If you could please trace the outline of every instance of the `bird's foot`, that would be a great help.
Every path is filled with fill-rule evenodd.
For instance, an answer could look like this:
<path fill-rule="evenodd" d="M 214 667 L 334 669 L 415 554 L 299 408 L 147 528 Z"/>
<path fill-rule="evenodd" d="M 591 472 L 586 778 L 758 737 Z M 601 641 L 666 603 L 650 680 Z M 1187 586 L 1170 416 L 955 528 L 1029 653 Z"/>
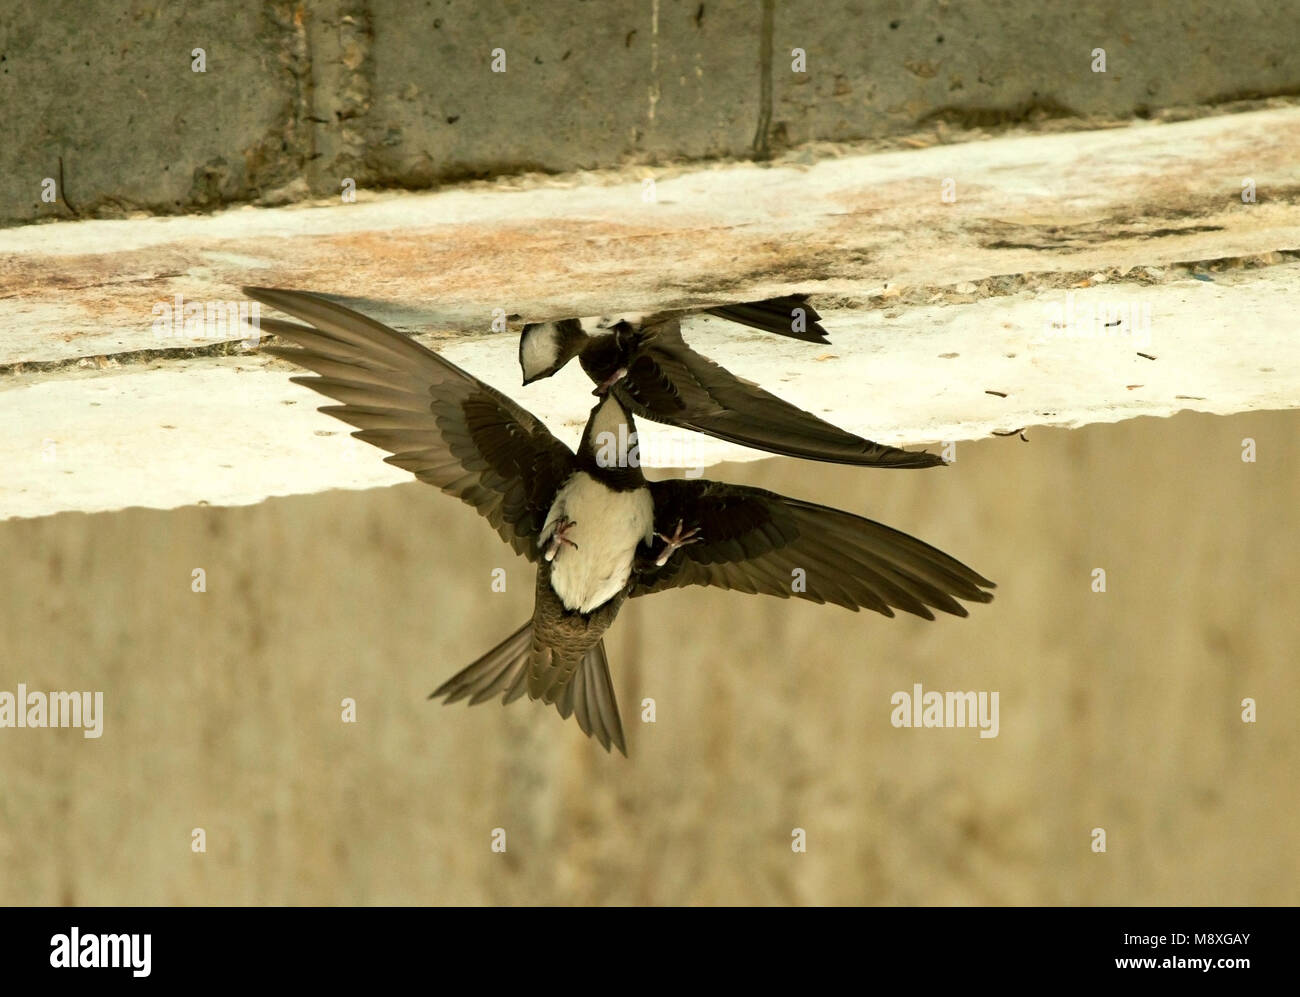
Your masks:
<path fill-rule="evenodd" d="M 555 529 L 548 543 L 544 557 L 547 562 L 552 561 L 562 547 L 566 545 L 578 550 L 578 544 L 568 537 L 568 532 L 576 526 L 576 522 L 565 519 L 559 519 L 556 524 Z"/>
<path fill-rule="evenodd" d="M 664 541 L 666 546 L 655 562 L 657 567 L 662 567 L 668 560 L 674 551 L 689 544 L 701 541 L 703 537 L 696 535 L 700 532 L 697 527 L 683 533 L 683 520 L 678 520 L 674 533 L 671 537 L 661 533 L 655 533 L 656 537 Z"/>
<path fill-rule="evenodd" d="M 617 382 L 627 375 L 627 369 L 624 367 L 620 367 L 594 389 L 592 394 L 599 397 L 604 397 L 612 388 Z"/>

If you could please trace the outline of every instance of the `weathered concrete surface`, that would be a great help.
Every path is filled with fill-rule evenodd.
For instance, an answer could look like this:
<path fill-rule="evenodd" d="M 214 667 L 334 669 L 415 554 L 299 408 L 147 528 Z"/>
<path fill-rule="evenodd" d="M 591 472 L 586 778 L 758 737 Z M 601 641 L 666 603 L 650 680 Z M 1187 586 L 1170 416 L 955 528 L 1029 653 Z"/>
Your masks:
<path fill-rule="evenodd" d="M 746 0 L 625 0 L 615 3 L 371 0 L 204 4 L 200 10 L 151 0 L 64 2 L 0 10 L 0 96 L 6 141 L 0 149 L 0 224 L 56 218 L 204 210 L 231 202 L 272 202 L 338 192 L 345 177 L 365 187 L 424 187 L 462 178 L 528 170 L 552 171 L 752 154 L 760 121 L 769 116 L 768 145 L 778 153 L 793 143 L 900 135 L 941 121 L 976 128 L 1066 115 L 1078 122 L 1197 111 L 1197 105 L 1300 92 L 1300 51 L 1287 15 L 1252 0 L 1230 0 L 1173 11 L 1107 0 L 1042 5 L 844 0 L 814 4 L 773 1 L 771 39 L 764 39 L 762 5 Z M 40 185 L 63 156 L 67 201 L 41 203 Z M 207 72 L 191 71 L 193 48 L 206 50 Z M 1091 71 L 1096 47 L 1107 50 L 1106 73 Z M 806 73 L 791 69 L 796 47 L 806 54 Z M 505 73 L 491 71 L 495 50 L 505 52 Z M 761 83 L 766 51 L 771 98 Z"/>
<path fill-rule="evenodd" d="M 302 55 L 290 4 L 204 4 L 186 8 L 159 2 L 129 3 L 64 1 L 38 4 L 6 3 L 0 13 L 0 223 L 91 217 L 122 217 L 133 212 L 172 213 L 207 210 L 261 196 L 273 201 L 307 193 L 299 175 L 307 157 L 306 110 L 294 63 Z M 205 49 L 208 72 L 192 72 L 192 50 Z M 57 202 L 42 201 L 42 183 L 48 178 L 56 182 Z"/>
<path fill-rule="evenodd" d="M 1220 102 L 1259 94 L 1300 93 L 1300 62 L 1294 20 L 1267 5 L 1253 3 L 1150 5 L 1108 0 L 1097 2 L 1031 4 L 929 0 L 906 3 L 831 0 L 814 4 L 777 4 L 773 122 L 791 144 L 831 137 L 843 139 L 897 134 L 936 119 L 964 126 L 986 127 L 1052 118 L 1150 116 L 1164 108 Z M 791 73 L 791 49 L 799 45 L 808 51 L 808 73 Z M 1094 49 L 1106 50 L 1106 72 L 1093 72 Z"/>
<path fill-rule="evenodd" d="M 1004 275 L 1092 273 L 1300 250 L 1300 108 L 1194 121 L 852 156 L 803 167 L 742 164 L 668 173 L 658 179 L 652 203 L 637 172 L 516 185 L 473 185 L 437 193 L 377 195 L 356 204 L 225 212 L 215 216 L 32 226 L 0 233 L 0 363 L 28 362 L 174 346 L 154 336 L 155 309 L 175 301 L 230 301 L 249 283 L 307 288 L 347 296 L 411 331 L 487 331 L 495 309 L 532 318 L 686 305 L 801 290 L 843 296 L 863 305 L 885 289 L 932 291 Z M 1256 184 L 1257 204 L 1241 202 L 1243 178 Z M 983 293 L 1016 290 L 1017 282 L 995 281 Z M 950 177 L 956 201 L 941 199 Z"/>
<path fill-rule="evenodd" d="M 1142 420 L 960 445 L 956 465 L 935 473 L 876 473 L 780 460 L 720 470 L 717 475 L 856 510 L 938 544 L 999 582 L 995 602 L 935 623 L 703 590 L 657 595 L 626 606 L 608 641 L 614 680 L 629 735 L 631 758 L 609 757 L 551 709 L 532 703 L 439 706 L 424 699 L 432 687 L 510 631 L 532 607 L 532 575 L 473 511 L 423 485 L 282 499 L 240 509 L 137 510 L 0 523 L 0 689 L 102 690 L 107 718 L 99 740 L 75 730 L 0 729 L 0 904 L 763 903 L 1294 905 L 1300 902 L 1300 738 L 1294 594 L 1299 588 L 1300 412 Z M 927 690 L 999 690 L 1001 731 L 894 729 L 889 697 L 917 681 Z M 340 723 L 342 698 L 356 698 L 358 724 Z M 808 853 L 791 853 L 792 828 L 807 830 Z M 494 827 L 507 829 L 507 853 L 489 850 Z M 656 724 L 640 722 L 642 698 L 656 699 Z M 1258 463 L 1240 461 L 1244 437 L 1257 440 Z M 1258 723 L 1241 722 L 1244 697 L 1257 700 Z M 193 828 L 207 830 L 207 853 L 190 851 Z M 1106 854 L 1090 850 L 1094 827 L 1108 831 Z M 193 568 L 207 570 L 207 593 L 191 592 Z M 1107 593 L 1090 591 L 1095 567 L 1107 569 Z M 507 571 L 507 592 L 490 591 L 494 567 Z"/>
<path fill-rule="evenodd" d="M 826 348 L 751 332 L 717 319 L 693 319 L 685 333 L 693 345 L 731 370 L 852 431 L 879 441 L 907 445 L 974 439 L 1027 427 L 1076 426 L 1191 409 L 1219 414 L 1300 407 L 1300 338 L 1290 333 L 1300 309 L 1300 261 L 1256 270 L 1223 270 L 1207 283 L 1185 274 L 1158 284 L 1110 283 L 1075 289 L 1049 288 L 957 304 L 824 312 L 835 343 Z M 288 382 L 296 367 L 252 354 L 66 369 L 54 373 L 10 376 L 0 387 L 0 468 L 0 518 L 142 506 L 167 508 L 198 503 L 247 505 L 270 496 L 401 483 L 410 476 L 382 463 L 382 452 L 348 437 L 349 427 L 316 411 L 321 396 Z M 520 400 L 571 447 L 576 447 L 592 401 L 589 382 L 575 364 L 550 380 L 521 389 L 514 333 L 443 340 L 437 346 L 448 358 Z M 641 458 L 648 466 L 704 467 L 722 460 L 753 460 L 765 454 L 640 420 Z"/>

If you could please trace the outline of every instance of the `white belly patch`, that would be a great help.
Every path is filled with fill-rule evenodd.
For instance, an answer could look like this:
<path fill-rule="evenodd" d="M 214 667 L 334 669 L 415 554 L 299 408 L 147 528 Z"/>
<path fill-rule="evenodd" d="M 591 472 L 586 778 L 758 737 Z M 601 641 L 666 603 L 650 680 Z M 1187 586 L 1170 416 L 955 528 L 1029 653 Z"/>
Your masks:
<path fill-rule="evenodd" d="M 578 547 L 562 545 L 551 563 L 551 586 L 568 610 L 587 613 L 609 600 L 627 585 L 636 546 L 653 535 L 653 504 L 649 490 L 645 488 L 622 492 L 613 490 L 581 470 L 575 473 L 561 489 L 550 509 L 539 540 L 540 547 L 544 550 L 549 542 L 557 521 L 563 518 L 576 523 L 566 534 Z"/>

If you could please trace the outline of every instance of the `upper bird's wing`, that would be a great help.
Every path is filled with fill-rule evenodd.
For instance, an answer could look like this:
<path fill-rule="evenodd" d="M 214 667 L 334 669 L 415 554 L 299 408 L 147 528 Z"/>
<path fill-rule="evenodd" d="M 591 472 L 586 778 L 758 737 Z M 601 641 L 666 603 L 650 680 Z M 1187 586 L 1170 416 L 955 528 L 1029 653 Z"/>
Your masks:
<path fill-rule="evenodd" d="M 262 317 L 258 325 L 301 348 L 266 347 L 262 349 L 315 372 L 316 376 L 299 376 L 292 379 L 342 403 L 320 409 L 360 429 L 351 435 L 391 453 L 385 460 L 477 508 L 515 551 L 535 561 L 538 557 L 537 539 L 555 492 L 576 467 L 574 454 L 548 431 L 545 425 L 512 400 L 411 339 L 344 306 L 305 292 L 245 287 L 248 297 L 309 322 L 312 327 Z"/>
<path fill-rule="evenodd" d="M 708 313 L 754 328 L 808 342 L 828 344 L 830 340 L 825 330 L 819 323 L 821 317 L 807 300 L 807 295 L 795 294 L 756 302 L 723 305 L 707 309 Z"/>
<path fill-rule="evenodd" d="M 655 509 L 655 532 L 672 535 L 680 521 L 683 530 L 698 529 L 700 540 L 674 551 L 663 567 L 653 568 L 651 558 L 642 558 L 630 594 L 634 596 L 695 584 L 840 605 L 853 610 L 867 608 L 893 617 L 895 608 L 932 620 L 931 608 L 963 617 L 968 612 L 957 600 L 991 602 L 993 583 L 945 553 L 909 535 L 856 515 L 757 489 L 709 481 L 675 479 L 650 483 Z"/>
<path fill-rule="evenodd" d="M 681 338 L 679 321 L 670 319 L 643 328 L 639 345 L 626 364 L 626 375 L 613 387 L 621 402 L 637 415 L 757 449 L 790 456 L 864 466 L 914 468 L 943 465 L 941 456 L 878 444 L 838 428 L 740 378 L 691 349 Z"/>

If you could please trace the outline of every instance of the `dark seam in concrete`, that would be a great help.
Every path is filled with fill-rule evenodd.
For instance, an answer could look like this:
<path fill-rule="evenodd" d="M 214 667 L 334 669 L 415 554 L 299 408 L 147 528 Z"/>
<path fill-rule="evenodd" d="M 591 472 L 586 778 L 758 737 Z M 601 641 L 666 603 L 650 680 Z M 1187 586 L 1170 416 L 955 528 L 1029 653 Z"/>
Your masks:
<path fill-rule="evenodd" d="M 921 284 L 908 286 L 904 292 L 906 296 L 882 301 L 880 292 L 864 295 L 840 293 L 812 293 L 818 307 L 868 310 L 918 307 L 940 302 L 932 300 L 935 294 L 943 295 L 941 301 L 958 304 L 1009 297 L 1026 291 L 1039 292 L 1071 289 L 1097 272 L 1097 267 L 1081 270 L 1027 270 L 1014 274 L 995 274 L 969 281 L 976 287 L 973 292 L 957 292 L 954 284 Z M 1264 251 L 1235 256 L 1180 260 L 1174 262 L 1137 264 L 1124 276 L 1113 276 L 1104 284 L 1091 285 L 1097 287 L 1151 286 L 1164 280 L 1143 279 L 1143 272 L 1149 268 L 1168 273 L 1180 272 L 1187 276 L 1194 270 L 1217 268 L 1213 272 L 1234 270 L 1263 271 L 1300 261 L 1300 247 Z M 1259 258 L 1277 253 L 1278 260 L 1264 263 Z"/>
<path fill-rule="evenodd" d="M 769 135 L 772 115 L 773 96 L 772 73 L 775 0 L 763 0 L 762 17 L 760 36 L 760 113 L 753 148 L 753 159 L 758 160 L 766 160 L 771 158 Z"/>
<path fill-rule="evenodd" d="M 117 353 L 106 353 L 42 361 L 17 361 L 0 365 L 0 378 L 35 373 L 45 373 L 69 369 L 103 369 L 97 361 L 111 362 L 118 365 L 146 363 L 152 361 L 216 357 L 239 355 L 251 358 L 259 356 L 255 349 L 249 349 L 243 345 L 246 340 L 228 340 L 200 347 L 142 349 Z M 277 340 L 273 335 L 262 335 L 259 339 L 259 345 Z"/>
<path fill-rule="evenodd" d="M 374 45 L 374 19 L 369 0 L 352 0 L 340 10 L 339 30 L 340 52 L 349 44 L 355 45 L 360 57 L 354 69 L 349 69 L 345 63 L 337 70 L 348 78 L 348 85 L 337 92 L 339 97 L 350 93 L 351 99 L 339 101 L 340 115 L 337 122 L 340 144 L 330 167 L 340 165 L 350 173 L 357 186 L 374 186 L 387 174 L 397 181 L 402 180 L 401 172 L 386 164 L 377 153 L 381 145 L 378 124 L 371 118 L 375 87 L 376 57 Z"/>
<path fill-rule="evenodd" d="M 298 42 L 303 56 L 303 64 L 294 75 L 300 86 L 295 110 L 304 120 L 300 129 L 305 132 L 305 149 L 300 148 L 299 175 L 306 181 L 308 190 L 314 191 L 316 187 L 316 162 L 319 156 L 317 130 L 311 127 L 312 123 L 326 123 L 317 117 L 315 70 L 315 55 L 312 30 L 314 25 L 311 11 L 307 11 L 303 23 L 296 25 L 299 36 Z"/>
<path fill-rule="evenodd" d="M 59 174 L 59 196 L 65 206 L 72 214 L 75 218 L 80 218 L 80 214 L 67 196 L 67 189 L 64 177 L 64 169 L 63 156 L 58 156 Z"/>

